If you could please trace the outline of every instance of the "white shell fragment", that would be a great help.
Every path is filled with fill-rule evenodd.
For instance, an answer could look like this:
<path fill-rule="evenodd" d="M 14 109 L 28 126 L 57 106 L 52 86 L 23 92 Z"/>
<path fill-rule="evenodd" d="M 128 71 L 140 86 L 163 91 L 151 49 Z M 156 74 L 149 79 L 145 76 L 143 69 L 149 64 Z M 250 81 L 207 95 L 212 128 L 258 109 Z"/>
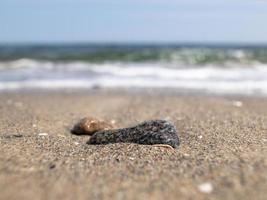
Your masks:
<path fill-rule="evenodd" d="M 49 134 L 47 133 L 39 133 L 38 136 L 47 136 Z"/>
<path fill-rule="evenodd" d="M 242 107 L 243 106 L 243 102 L 239 101 L 234 101 L 232 102 L 233 106 L 238 107 Z"/>
<path fill-rule="evenodd" d="M 198 186 L 199 191 L 203 193 L 211 193 L 213 190 L 213 186 L 210 182 L 207 182 L 203 183 L 199 185 Z"/>

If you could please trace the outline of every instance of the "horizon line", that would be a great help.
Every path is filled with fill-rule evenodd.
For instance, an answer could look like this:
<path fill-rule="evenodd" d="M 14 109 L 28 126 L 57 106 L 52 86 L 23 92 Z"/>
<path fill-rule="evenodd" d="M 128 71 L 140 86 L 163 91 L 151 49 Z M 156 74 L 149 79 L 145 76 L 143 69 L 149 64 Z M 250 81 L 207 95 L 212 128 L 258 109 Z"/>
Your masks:
<path fill-rule="evenodd" d="M 0 46 L 79 46 L 95 45 L 104 46 L 227 46 L 232 46 L 251 47 L 255 46 L 260 47 L 267 47 L 267 42 L 220 42 L 212 41 L 208 42 L 192 41 L 170 41 L 166 42 L 152 41 L 56 41 L 38 42 L 32 41 L 34 42 L 0 42 Z"/>

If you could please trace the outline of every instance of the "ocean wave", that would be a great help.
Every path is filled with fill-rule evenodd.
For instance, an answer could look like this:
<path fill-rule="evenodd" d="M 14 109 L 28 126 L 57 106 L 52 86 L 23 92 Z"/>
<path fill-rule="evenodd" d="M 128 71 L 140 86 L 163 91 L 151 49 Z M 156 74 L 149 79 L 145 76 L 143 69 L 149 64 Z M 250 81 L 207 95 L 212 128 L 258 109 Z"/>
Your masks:
<path fill-rule="evenodd" d="M 267 81 L 261 81 L 257 82 L 253 81 L 232 82 L 220 81 L 207 81 L 203 82 L 193 81 L 171 80 L 152 80 L 139 78 L 133 79 L 118 79 L 109 77 L 108 79 L 82 80 L 71 79 L 59 80 L 34 80 L 20 81 L 0 82 L 0 91 L 5 91 L 23 89 L 82 89 L 103 88 L 165 88 L 180 89 L 184 91 L 191 92 L 201 92 L 213 94 L 221 94 L 244 95 L 267 95 Z"/>
<path fill-rule="evenodd" d="M 221 66 L 217 64 L 193 65 L 153 62 L 136 63 L 116 62 L 94 63 L 80 61 L 68 62 L 64 62 L 28 59 L 30 58 L 11 61 L 4 61 L 0 62 L 0 90 L 9 90 L 31 88 L 58 89 L 63 88 L 87 88 L 100 87 L 107 88 L 120 87 L 153 88 L 173 88 L 198 91 L 202 91 L 210 93 L 231 94 L 260 94 L 267 95 L 267 64 L 261 63 L 255 63 L 250 66 L 234 65 L 230 67 Z"/>
<path fill-rule="evenodd" d="M 267 64 L 259 63 L 255 63 L 248 67 L 232 64 L 231 68 L 219 65 L 215 65 L 211 64 L 199 66 L 191 65 L 178 65 L 162 63 L 120 63 L 122 62 L 99 63 L 101 64 L 76 61 L 66 63 L 62 62 L 42 61 L 25 58 L 13 61 L 0 62 L 0 73 L 8 72 L 20 75 L 21 74 L 28 74 L 33 76 L 41 73 L 50 75 L 57 74 L 66 74 L 74 76 L 80 74 L 80 75 L 84 74 L 86 76 L 90 74 L 97 75 L 108 75 L 120 77 L 153 77 L 175 79 L 195 79 L 200 80 L 204 79 L 231 80 L 243 80 L 241 79 L 259 80 L 267 78 Z M 36 71 L 36 74 L 32 73 Z"/>

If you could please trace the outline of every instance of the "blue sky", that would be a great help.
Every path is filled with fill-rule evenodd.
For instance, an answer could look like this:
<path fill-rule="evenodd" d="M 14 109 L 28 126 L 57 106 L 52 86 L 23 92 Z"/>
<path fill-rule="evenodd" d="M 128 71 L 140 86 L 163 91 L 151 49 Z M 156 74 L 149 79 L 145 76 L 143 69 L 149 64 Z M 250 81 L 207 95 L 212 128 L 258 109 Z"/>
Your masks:
<path fill-rule="evenodd" d="M 39 42 L 37 43 L 52 42 L 196 42 L 207 43 L 211 42 L 244 43 L 267 43 L 267 1 L 263 0 L 0 0 L 0 43 L 12 42 Z"/>

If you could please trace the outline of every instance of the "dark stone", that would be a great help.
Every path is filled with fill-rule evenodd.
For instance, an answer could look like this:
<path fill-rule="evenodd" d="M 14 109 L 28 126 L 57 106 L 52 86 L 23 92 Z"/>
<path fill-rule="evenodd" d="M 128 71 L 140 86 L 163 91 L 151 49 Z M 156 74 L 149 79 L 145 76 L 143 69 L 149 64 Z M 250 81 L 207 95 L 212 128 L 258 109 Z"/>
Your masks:
<path fill-rule="evenodd" d="M 21 138 L 24 136 L 22 134 L 18 134 L 14 133 L 16 134 L 4 134 L 0 136 L 1 138 L 10 139 L 17 138 Z"/>
<path fill-rule="evenodd" d="M 57 166 L 56 165 L 52 163 L 49 165 L 49 169 L 53 169 Z"/>
<path fill-rule="evenodd" d="M 127 143 L 135 143 L 148 145 L 159 144 L 166 144 L 176 148 L 179 146 L 179 140 L 177 132 L 175 126 L 171 123 L 165 120 L 152 120 L 150 121 L 146 121 L 137 125 L 133 127 L 118 129 L 100 131 L 93 134 L 87 144 L 99 144 L 120 143 L 118 142 Z"/>

